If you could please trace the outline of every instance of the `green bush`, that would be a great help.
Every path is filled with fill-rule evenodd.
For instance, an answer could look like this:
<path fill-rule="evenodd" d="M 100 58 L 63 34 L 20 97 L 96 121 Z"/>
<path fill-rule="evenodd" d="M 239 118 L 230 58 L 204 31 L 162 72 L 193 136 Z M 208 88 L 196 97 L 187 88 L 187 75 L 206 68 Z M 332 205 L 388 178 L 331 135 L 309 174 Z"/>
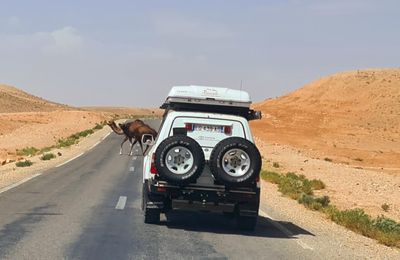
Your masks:
<path fill-rule="evenodd" d="M 327 212 L 328 216 L 335 222 L 365 236 L 378 240 L 379 242 L 388 246 L 395 246 L 400 247 L 400 224 L 391 219 L 381 216 L 375 219 L 373 219 L 368 215 L 361 209 L 354 209 L 341 211 L 334 207 L 331 207 Z"/>
<path fill-rule="evenodd" d="M 20 161 L 16 162 L 16 166 L 19 167 L 28 167 L 32 165 L 33 163 L 31 161 L 27 160 L 23 161 Z"/>
<path fill-rule="evenodd" d="M 311 186 L 313 190 L 321 190 L 325 188 L 326 187 L 324 183 L 320 180 L 314 179 L 310 181 Z"/>
<path fill-rule="evenodd" d="M 75 144 L 77 141 L 77 139 L 69 137 L 64 139 L 59 139 L 58 142 L 57 147 L 59 148 L 68 147 Z"/>
<path fill-rule="evenodd" d="M 302 194 L 298 200 L 299 203 L 302 204 L 308 208 L 312 209 L 313 210 L 320 210 L 329 206 L 330 200 L 328 196 L 318 197 L 316 197 L 312 195 Z"/>
<path fill-rule="evenodd" d="M 32 156 L 36 155 L 39 151 L 40 150 L 34 147 L 26 147 L 21 150 L 17 150 L 17 155 L 22 156 Z"/>
<path fill-rule="evenodd" d="M 276 184 L 280 183 L 281 175 L 275 172 L 267 171 L 262 171 L 261 174 L 261 178 L 269 182 Z"/>
<path fill-rule="evenodd" d="M 82 131 L 77 134 L 78 135 L 78 139 L 81 137 L 85 137 L 94 133 L 95 132 L 91 129 L 86 130 Z"/>
<path fill-rule="evenodd" d="M 280 192 L 285 195 L 297 200 L 301 204 L 310 209 L 320 211 L 324 213 L 333 221 L 340 225 L 344 226 L 353 231 L 368 237 L 375 239 L 381 243 L 390 246 L 395 246 L 400 247 L 400 224 L 393 220 L 382 216 L 375 219 L 372 218 L 361 209 L 340 210 L 334 206 L 330 204 L 330 200 L 328 196 L 318 197 L 313 195 L 313 190 L 323 189 L 325 185 L 321 180 L 307 180 L 304 175 L 298 175 L 294 173 L 289 173 L 282 175 L 278 173 L 267 171 L 262 171 L 261 174 L 262 179 L 277 184 Z M 381 208 L 386 208 L 383 204 Z"/>
<path fill-rule="evenodd" d="M 310 181 L 303 175 L 298 175 L 292 172 L 287 173 L 286 175 L 282 175 L 278 173 L 269 171 L 261 171 L 261 177 L 265 180 L 272 183 L 278 184 L 278 188 L 280 192 L 281 192 L 285 195 L 297 200 L 303 195 L 301 194 L 309 195 L 313 195 L 313 190 L 325 188 L 325 184 L 321 181 L 315 179 Z"/>
<path fill-rule="evenodd" d="M 50 150 L 55 147 L 53 146 L 49 147 L 45 147 L 41 149 L 40 149 L 39 153 L 42 154 L 52 151 Z"/>
<path fill-rule="evenodd" d="M 356 208 L 358 209 L 342 210 L 344 211 L 337 210 L 330 216 L 332 220 L 339 224 L 344 226 L 356 232 L 360 233 L 364 235 L 369 236 L 373 235 L 370 228 L 372 225 L 372 221 L 369 215 L 368 215 L 361 209 Z"/>
<path fill-rule="evenodd" d="M 56 156 L 56 155 L 52 153 L 45 153 L 47 154 L 43 154 L 40 158 L 42 160 L 50 160 L 57 157 Z"/>
<path fill-rule="evenodd" d="M 92 128 L 95 130 L 99 130 L 103 128 L 103 125 L 99 124 L 96 124 L 95 127 Z"/>

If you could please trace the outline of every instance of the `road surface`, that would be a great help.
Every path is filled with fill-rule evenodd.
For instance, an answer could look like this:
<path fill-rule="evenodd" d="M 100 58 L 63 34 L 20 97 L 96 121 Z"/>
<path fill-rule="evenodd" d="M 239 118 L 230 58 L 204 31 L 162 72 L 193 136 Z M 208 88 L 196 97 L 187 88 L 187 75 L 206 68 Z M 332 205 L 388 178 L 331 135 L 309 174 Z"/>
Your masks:
<path fill-rule="evenodd" d="M 292 223 L 282 223 L 261 216 L 255 232 L 243 232 L 236 230 L 234 222 L 221 215 L 201 213 L 176 213 L 166 217 L 162 215 L 162 222 L 158 225 L 144 224 L 141 208 L 142 156 L 137 148 L 133 157 L 119 154 L 120 136 L 112 134 L 101 143 L 78 158 L 60 167 L 48 170 L 32 180 L 0 194 L 0 259 L 187 259 L 320 259 L 324 254 L 301 243 L 295 236 L 299 234 L 314 235 Z M 158 125 L 158 121 L 152 121 L 152 125 Z M 268 210 L 262 205 L 263 212 Z"/>

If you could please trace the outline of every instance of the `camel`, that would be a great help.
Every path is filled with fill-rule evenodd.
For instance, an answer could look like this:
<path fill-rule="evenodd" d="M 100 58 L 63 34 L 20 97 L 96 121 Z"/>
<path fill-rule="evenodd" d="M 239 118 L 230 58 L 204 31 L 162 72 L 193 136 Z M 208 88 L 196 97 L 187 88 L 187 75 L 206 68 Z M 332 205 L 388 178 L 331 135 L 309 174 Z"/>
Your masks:
<path fill-rule="evenodd" d="M 132 153 L 133 147 L 137 140 L 136 140 L 134 135 L 133 133 L 135 128 L 140 127 L 138 126 L 144 125 L 144 122 L 138 119 L 132 122 L 125 123 L 118 126 L 117 127 L 116 123 L 113 121 L 106 122 L 114 132 L 119 135 L 125 135 L 125 137 L 120 146 L 120 155 L 122 155 L 123 145 L 128 139 L 131 144 L 130 155 L 132 155 Z M 135 139 L 135 142 L 132 142 L 132 139 Z"/>
<path fill-rule="evenodd" d="M 120 123 L 118 127 L 114 121 L 107 122 L 107 126 L 108 124 L 114 132 L 119 135 L 125 135 L 125 138 L 121 144 L 120 153 L 122 156 L 122 148 L 124 143 L 125 143 L 128 139 L 131 144 L 131 148 L 129 154 L 129 155 L 133 155 L 133 146 L 137 143 L 135 142 L 139 142 L 140 145 L 142 150 L 143 155 L 144 155 L 148 148 L 147 146 L 143 152 L 142 137 L 144 135 L 152 135 L 155 140 L 155 138 L 157 134 L 157 132 L 141 120 L 137 119 L 136 121 L 125 123 Z M 135 140 L 132 142 L 133 138 Z"/>

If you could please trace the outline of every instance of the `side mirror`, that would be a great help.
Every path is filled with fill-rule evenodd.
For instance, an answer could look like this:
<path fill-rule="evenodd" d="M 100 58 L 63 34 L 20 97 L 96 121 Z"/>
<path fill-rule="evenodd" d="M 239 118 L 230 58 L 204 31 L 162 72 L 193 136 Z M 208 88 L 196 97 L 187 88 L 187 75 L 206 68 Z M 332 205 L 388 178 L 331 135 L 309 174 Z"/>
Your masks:
<path fill-rule="evenodd" d="M 141 139 L 142 144 L 147 144 L 145 145 L 151 146 L 155 144 L 155 141 L 153 135 L 149 134 L 146 134 L 142 135 L 142 141 Z"/>
<path fill-rule="evenodd" d="M 251 120 L 258 120 L 262 119 L 262 113 L 263 112 L 259 111 L 250 110 L 248 116 L 248 118 L 246 119 Z"/>
<path fill-rule="evenodd" d="M 259 120 L 262 119 L 262 112 L 260 111 L 255 111 L 254 114 L 254 118 Z"/>

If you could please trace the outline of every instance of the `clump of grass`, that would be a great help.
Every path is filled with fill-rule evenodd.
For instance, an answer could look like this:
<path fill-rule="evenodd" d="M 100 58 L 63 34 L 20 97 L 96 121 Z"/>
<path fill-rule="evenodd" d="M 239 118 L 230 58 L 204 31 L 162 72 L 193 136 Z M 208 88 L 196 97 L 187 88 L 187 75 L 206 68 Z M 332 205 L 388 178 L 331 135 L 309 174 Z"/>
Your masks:
<path fill-rule="evenodd" d="M 272 183 L 276 184 L 280 183 L 281 177 L 282 175 L 275 172 L 267 171 L 262 171 L 261 173 L 261 177 L 265 180 Z"/>
<path fill-rule="evenodd" d="M 94 128 L 93 126 L 93 130 L 99 130 L 103 128 L 103 125 L 101 124 L 97 124 L 97 122 Z"/>
<path fill-rule="evenodd" d="M 58 144 L 55 146 L 58 148 L 68 147 L 73 145 L 76 144 L 81 137 L 86 137 L 94 133 L 94 131 L 93 129 L 90 129 L 86 130 L 73 134 L 66 138 L 58 140 Z"/>
<path fill-rule="evenodd" d="M 375 239 L 381 243 L 390 246 L 400 247 L 400 224 L 393 220 L 382 216 L 377 218 L 373 218 L 360 209 L 341 210 L 330 204 L 330 200 L 328 196 L 319 197 L 314 195 L 313 190 L 322 189 L 326 186 L 321 180 L 309 180 L 303 175 L 298 175 L 294 173 L 281 174 L 268 171 L 262 171 L 261 176 L 264 180 L 277 184 L 279 191 L 283 194 L 296 200 L 301 204 L 310 209 L 322 212 L 328 216 L 334 222 L 362 235 Z M 383 210 L 389 209 L 389 205 L 385 203 L 381 206 Z"/>
<path fill-rule="evenodd" d="M 21 150 L 17 150 L 17 155 L 22 156 L 32 156 L 36 155 L 39 151 L 40 150 L 34 147 L 26 147 Z"/>
<path fill-rule="evenodd" d="M 353 160 L 361 162 L 364 160 L 361 158 L 356 158 Z"/>
<path fill-rule="evenodd" d="M 332 159 L 331 159 L 327 157 L 325 157 L 324 160 L 328 162 L 332 162 Z"/>
<path fill-rule="evenodd" d="M 328 196 L 318 197 L 317 197 L 313 195 L 302 194 L 300 198 L 298 200 L 299 203 L 310 209 L 319 211 L 320 210 L 329 206 L 330 200 Z"/>
<path fill-rule="evenodd" d="M 339 224 L 348 228 L 353 231 L 368 237 L 378 240 L 379 242 L 388 246 L 395 246 L 400 247 L 400 224 L 391 219 L 381 216 L 377 218 L 373 219 L 361 209 L 339 210 L 335 207 L 330 207 L 326 214 L 330 217 L 330 219 Z"/>
<path fill-rule="evenodd" d="M 52 148 L 53 150 L 54 146 L 50 146 L 52 147 L 45 147 L 41 149 L 40 149 L 39 153 L 42 154 L 50 152 Z"/>
<path fill-rule="evenodd" d="M 76 138 L 71 136 L 63 139 L 59 139 L 58 141 L 57 148 L 69 147 L 70 146 L 75 144 L 79 138 Z"/>
<path fill-rule="evenodd" d="M 312 189 L 310 181 L 305 178 L 304 175 L 297 175 L 294 173 L 287 173 L 281 180 L 278 186 L 279 191 L 291 198 L 298 200 L 301 195 L 302 194 L 311 195 L 312 193 Z"/>
<path fill-rule="evenodd" d="M 16 162 L 16 166 L 19 167 L 28 167 L 34 164 L 32 163 L 34 162 L 28 161 L 30 160 L 26 160 L 24 161 L 20 161 Z"/>
<path fill-rule="evenodd" d="M 313 195 L 313 190 L 321 189 L 326 186 L 322 181 L 314 179 L 315 180 L 309 180 L 303 175 L 298 175 L 294 173 L 290 172 L 284 175 L 277 173 L 269 171 L 264 171 L 261 173 L 261 177 L 266 180 L 273 183 L 278 184 L 278 188 L 280 192 L 289 197 L 298 200 L 303 194 L 308 195 Z"/>
<path fill-rule="evenodd" d="M 78 140 L 79 138 L 80 137 L 87 137 L 87 136 L 92 134 L 94 133 L 93 129 L 89 129 L 82 131 L 77 134 L 78 136 Z"/>
<path fill-rule="evenodd" d="M 273 162 L 273 167 L 275 168 L 279 168 L 280 166 L 278 162 Z"/>
<path fill-rule="evenodd" d="M 388 212 L 390 207 L 387 203 L 385 203 L 381 205 L 381 208 L 386 212 Z"/>
<path fill-rule="evenodd" d="M 52 153 L 45 153 L 47 154 L 43 154 L 40 158 L 42 160 L 50 160 L 57 157 L 56 156 L 56 155 Z"/>
<path fill-rule="evenodd" d="M 314 179 L 310 181 L 311 185 L 313 190 L 321 190 L 325 188 L 326 186 L 322 181 L 317 179 Z"/>

